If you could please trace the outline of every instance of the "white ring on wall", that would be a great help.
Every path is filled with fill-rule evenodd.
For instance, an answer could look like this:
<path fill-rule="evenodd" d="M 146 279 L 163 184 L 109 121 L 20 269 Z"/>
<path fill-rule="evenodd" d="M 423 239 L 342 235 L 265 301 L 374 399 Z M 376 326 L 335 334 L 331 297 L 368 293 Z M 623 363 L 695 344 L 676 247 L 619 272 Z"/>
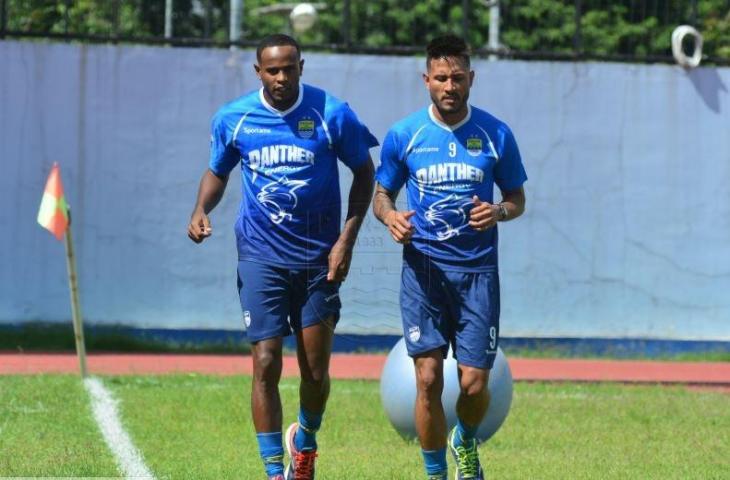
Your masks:
<path fill-rule="evenodd" d="M 671 41 L 673 55 L 678 64 L 685 68 L 695 68 L 699 66 L 702 56 L 703 37 L 694 27 L 687 25 L 681 25 L 673 30 Z M 688 35 L 692 36 L 695 41 L 695 47 L 692 56 L 687 56 L 684 52 L 682 46 L 683 40 Z"/>

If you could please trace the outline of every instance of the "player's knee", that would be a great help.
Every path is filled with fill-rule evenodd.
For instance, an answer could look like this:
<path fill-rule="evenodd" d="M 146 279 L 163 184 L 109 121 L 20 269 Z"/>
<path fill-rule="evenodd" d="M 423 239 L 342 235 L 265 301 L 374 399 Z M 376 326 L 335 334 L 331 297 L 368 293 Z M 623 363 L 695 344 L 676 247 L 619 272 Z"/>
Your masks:
<path fill-rule="evenodd" d="M 278 381 L 281 372 L 282 364 L 281 356 L 276 351 L 265 349 L 257 349 L 254 353 L 253 357 L 254 365 L 254 377 L 257 382 L 267 382 Z"/>
<path fill-rule="evenodd" d="M 329 375 L 327 369 L 322 368 L 320 369 L 312 369 L 307 372 L 303 372 L 301 376 L 301 381 L 307 384 L 310 388 L 320 389 L 324 388 L 329 382 Z"/>
<path fill-rule="evenodd" d="M 329 379 L 329 355 L 323 352 L 313 353 L 309 352 L 306 356 L 306 360 L 300 359 L 299 363 L 300 375 L 303 382 L 314 385 L 326 383 Z"/>
<path fill-rule="evenodd" d="M 486 384 L 487 383 L 483 382 L 476 381 L 471 383 L 461 385 L 461 394 L 468 397 L 479 396 L 484 395 L 488 395 L 488 391 L 486 388 Z"/>
<path fill-rule="evenodd" d="M 443 390 L 443 374 L 441 370 L 431 365 L 422 365 L 417 370 L 417 388 L 419 392 L 430 397 L 435 396 L 440 396 Z"/>
<path fill-rule="evenodd" d="M 488 370 L 485 370 L 473 368 L 463 368 L 460 383 L 461 394 L 467 396 L 474 396 L 483 395 L 487 392 L 488 376 Z"/>

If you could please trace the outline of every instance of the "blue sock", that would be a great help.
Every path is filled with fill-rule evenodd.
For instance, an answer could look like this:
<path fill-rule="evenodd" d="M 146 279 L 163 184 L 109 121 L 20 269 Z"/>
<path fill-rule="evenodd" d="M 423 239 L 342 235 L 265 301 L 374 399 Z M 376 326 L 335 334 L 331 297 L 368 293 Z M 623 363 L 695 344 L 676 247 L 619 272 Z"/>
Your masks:
<path fill-rule="evenodd" d="M 447 471 L 446 448 L 435 450 L 422 450 L 426 471 L 427 475 L 434 475 L 445 474 Z"/>
<path fill-rule="evenodd" d="M 317 448 L 316 437 L 316 433 L 321 425 L 323 415 L 310 412 L 302 407 L 301 406 L 298 418 L 299 428 L 298 428 L 294 439 L 294 443 L 297 450 L 304 450 L 308 449 L 313 450 Z"/>
<path fill-rule="evenodd" d="M 473 427 L 466 424 L 459 418 L 457 416 L 456 434 L 454 438 L 454 444 L 457 446 L 462 445 L 474 439 L 476 435 L 478 429 L 478 425 Z"/>
<path fill-rule="evenodd" d="M 262 458 L 267 475 L 272 476 L 278 474 L 283 474 L 284 470 L 283 460 L 284 450 L 282 444 L 282 433 L 280 432 L 257 433 L 257 439 L 261 458 Z"/>

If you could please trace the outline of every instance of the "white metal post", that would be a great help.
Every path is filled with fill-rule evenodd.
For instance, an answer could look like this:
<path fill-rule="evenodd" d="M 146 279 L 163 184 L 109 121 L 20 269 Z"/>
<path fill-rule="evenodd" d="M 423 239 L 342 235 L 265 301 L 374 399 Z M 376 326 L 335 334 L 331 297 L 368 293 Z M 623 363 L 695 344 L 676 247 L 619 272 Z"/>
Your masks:
<path fill-rule="evenodd" d="M 230 0 L 229 39 L 229 41 L 234 42 L 240 41 L 242 37 L 242 27 L 243 5 L 243 0 Z M 231 48 L 235 48 L 233 45 Z"/>
<path fill-rule="evenodd" d="M 490 10 L 489 35 L 488 40 L 488 47 L 492 50 L 497 50 L 500 44 L 499 41 L 500 5 L 498 0 L 491 1 Z M 498 57 L 494 54 L 490 54 L 488 58 L 495 61 Z"/>
<path fill-rule="evenodd" d="M 172 21 L 173 13 L 173 0 L 166 0 L 165 5 L 165 14 L 164 37 L 167 38 L 172 38 L 173 34 L 173 25 Z"/>

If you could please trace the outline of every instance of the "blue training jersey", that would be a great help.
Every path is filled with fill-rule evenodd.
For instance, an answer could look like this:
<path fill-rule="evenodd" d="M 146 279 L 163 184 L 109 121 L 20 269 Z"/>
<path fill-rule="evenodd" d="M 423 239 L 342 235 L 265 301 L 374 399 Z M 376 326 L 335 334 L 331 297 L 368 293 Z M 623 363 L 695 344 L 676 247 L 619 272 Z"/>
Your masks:
<path fill-rule="evenodd" d="M 295 104 L 286 111 L 279 111 L 266 102 L 261 88 L 225 105 L 217 112 L 212 121 L 210 171 L 219 176 L 226 176 L 239 162 L 242 170 L 242 201 L 235 229 L 240 260 L 248 260 L 289 268 L 327 265 L 327 257 L 340 232 L 341 205 L 337 158 L 354 171 L 368 160 L 368 149 L 379 144 L 346 103 L 317 88 L 302 84 Z"/>
<path fill-rule="evenodd" d="M 395 124 L 386 135 L 381 152 L 381 162 L 376 175 L 377 180 L 387 191 L 396 192 L 406 184 L 408 207 L 416 213 L 410 220 L 415 229 L 411 243 L 404 248 L 404 255 L 415 257 L 425 255 L 444 269 L 463 271 L 496 271 L 498 262 L 497 251 L 498 234 L 496 226 L 480 233 L 469 226 L 469 217 L 475 194 L 483 201 L 493 203 L 493 187 L 495 182 L 503 192 L 519 189 L 527 179 L 516 142 L 508 126 L 485 111 L 469 106 L 465 119 L 452 127 L 435 119 L 430 105 Z"/>

